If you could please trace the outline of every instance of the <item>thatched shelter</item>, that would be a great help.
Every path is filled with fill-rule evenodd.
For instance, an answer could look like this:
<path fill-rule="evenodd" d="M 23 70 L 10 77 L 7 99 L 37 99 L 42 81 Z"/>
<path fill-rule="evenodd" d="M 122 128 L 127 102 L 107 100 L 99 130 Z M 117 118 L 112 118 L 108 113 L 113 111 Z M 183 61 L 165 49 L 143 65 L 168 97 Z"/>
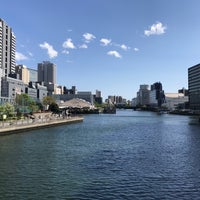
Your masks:
<path fill-rule="evenodd" d="M 77 98 L 73 98 L 73 99 L 67 101 L 63 103 L 59 104 L 59 108 L 63 109 L 66 108 L 64 109 L 70 108 L 77 109 L 75 108 L 80 109 L 94 109 L 94 107 L 91 103 L 86 101 L 82 99 Z"/>

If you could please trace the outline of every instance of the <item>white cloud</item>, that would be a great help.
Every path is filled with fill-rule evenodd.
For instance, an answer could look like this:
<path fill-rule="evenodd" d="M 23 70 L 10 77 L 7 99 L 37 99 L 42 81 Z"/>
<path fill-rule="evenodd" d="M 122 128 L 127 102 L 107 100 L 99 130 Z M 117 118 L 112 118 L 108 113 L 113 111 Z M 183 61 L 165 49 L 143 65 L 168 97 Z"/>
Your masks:
<path fill-rule="evenodd" d="M 106 46 L 110 44 L 111 42 L 111 40 L 110 39 L 102 38 L 100 41 L 103 46 Z"/>
<path fill-rule="evenodd" d="M 132 48 L 124 44 L 112 43 L 113 46 L 118 47 L 124 50 L 128 50 Z"/>
<path fill-rule="evenodd" d="M 111 51 L 107 52 L 107 55 L 113 56 L 117 58 L 121 58 L 122 56 L 116 51 Z"/>
<path fill-rule="evenodd" d="M 21 53 L 20 52 L 16 52 L 15 59 L 16 57 L 16 61 L 27 60 L 29 58 L 27 57 Z"/>
<path fill-rule="evenodd" d="M 58 53 L 58 52 L 54 50 L 53 46 L 49 44 L 46 42 L 42 43 L 44 44 L 39 44 L 39 46 L 43 49 L 47 49 L 47 53 L 49 56 L 49 58 L 53 58 L 57 57 Z"/>
<path fill-rule="evenodd" d="M 139 49 L 135 47 L 134 50 L 134 51 L 138 52 L 136 51 L 139 51 Z"/>
<path fill-rule="evenodd" d="M 87 49 L 89 47 L 85 44 L 83 44 L 78 47 L 82 49 Z"/>
<path fill-rule="evenodd" d="M 126 50 L 130 49 L 130 47 L 129 47 L 124 44 L 120 45 L 121 49 Z"/>
<path fill-rule="evenodd" d="M 160 22 L 156 22 L 158 23 L 152 25 L 149 30 L 145 30 L 144 33 L 146 36 L 155 35 L 160 35 L 165 33 L 166 26 L 162 26 L 164 25 Z"/>
<path fill-rule="evenodd" d="M 33 54 L 30 52 L 28 52 L 29 56 L 33 57 Z"/>
<path fill-rule="evenodd" d="M 63 44 L 62 46 L 65 48 L 71 49 L 75 49 L 76 48 L 74 44 L 73 43 L 71 38 L 68 38 Z"/>
<path fill-rule="evenodd" d="M 93 34 L 89 33 L 85 33 L 84 35 L 83 33 L 83 36 L 85 40 L 86 43 L 88 43 L 95 39 L 96 38 Z"/>
<path fill-rule="evenodd" d="M 63 50 L 62 53 L 65 54 L 69 54 L 69 51 L 65 50 Z"/>

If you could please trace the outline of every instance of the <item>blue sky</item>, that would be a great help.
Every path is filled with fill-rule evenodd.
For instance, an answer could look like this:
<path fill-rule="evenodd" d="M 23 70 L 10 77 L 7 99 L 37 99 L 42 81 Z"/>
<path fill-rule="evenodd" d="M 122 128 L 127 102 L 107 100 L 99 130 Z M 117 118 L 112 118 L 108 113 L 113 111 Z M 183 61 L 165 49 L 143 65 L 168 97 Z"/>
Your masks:
<path fill-rule="evenodd" d="M 165 92 L 175 92 L 183 87 L 188 88 L 187 73 L 187 69 L 192 66 L 200 62 L 200 23 L 199 16 L 200 0 L 194 0 L 101 0 L 43 0 L 39 1 L 31 0 L 0 0 L 0 18 L 4 19 L 10 27 L 12 27 L 16 37 L 17 63 L 25 65 L 30 68 L 37 69 L 37 64 L 43 61 L 51 61 L 57 65 L 57 83 L 69 87 L 75 85 L 79 91 L 92 91 L 94 94 L 96 89 L 100 90 L 104 99 L 109 95 L 120 95 L 127 99 L 131 99 L 136 96 L 140 84 L 152 84 L 159 81 L 163 84 L 163 88 Z"/>

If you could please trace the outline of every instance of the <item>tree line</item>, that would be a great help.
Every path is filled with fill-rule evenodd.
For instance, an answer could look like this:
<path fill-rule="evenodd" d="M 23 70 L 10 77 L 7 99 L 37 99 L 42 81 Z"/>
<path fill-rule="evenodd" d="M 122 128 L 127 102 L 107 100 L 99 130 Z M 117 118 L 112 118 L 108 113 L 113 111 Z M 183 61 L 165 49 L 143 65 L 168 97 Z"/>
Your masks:
<path fill-rule="evenodd" d="M 1 120 L 6 119 L 18 119 L 24 117 L 24 115 L 31 114 L 36 112 L 40 112 L 46 110 L 48 110 L 55 113 L 59 112 L 59 108 L 55 100 L 52 96 L 45 96 L 42 101 L 43 102 L 38 102 L 33 99 L 27 94 L 17 94 L 15 99 L 13 103 L 5 102 L 5 103 L 0 105 L 0 118 Z"/>

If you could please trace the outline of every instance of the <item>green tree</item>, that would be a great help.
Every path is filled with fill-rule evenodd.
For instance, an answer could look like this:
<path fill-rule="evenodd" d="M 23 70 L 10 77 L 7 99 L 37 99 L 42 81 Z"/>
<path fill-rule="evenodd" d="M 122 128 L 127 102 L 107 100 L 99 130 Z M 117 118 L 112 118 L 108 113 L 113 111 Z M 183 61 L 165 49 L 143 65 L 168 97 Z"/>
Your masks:
<path fill-rule="evenodd" d="M 12 117 L 14 114 L 15 109 L 13 105 L 9 103 L 5 103 L 4 105 L 5 107 L 5 113 L 8 117 Z"/>
<path fill-rule="evenodd" d="M 4 105 L 0 105 L 0 115 L 2 119 L 2 115 L 5 114 L 5 106 Z"/>
<path fill-rule="evenodd" d="M 13 117 L 14 115 L 14 113 L 15 109 L 13 105 L 9 103 L 4 103 L 6 104 L 0 105 L 0 110 L 1 118 L 4 114 L 5 115 L 8 117 Z"/>
<path fill-rule="evenodd" d="M 39 108 L 35 101 L 27 94 L 20 94 L 19 96 L 19 93 L 16 97 L 16 102 L 18 113 L 36 112 L 40 109 Z"/>
<path fill-rule="evenodd" d="M 30 112 L 36 112 L 40 109 L 39 108 L 35 101 L 31 101 L 29 104 L 28 108 L 32 111 Z"/>
<path fill-rule="evenodd" d="M 59 111 L 59 106 L 55 103 L 53 103 L 49 105 L 49 110 L 54 113 L 59 113 L 60 109 Z"/>
<path fill-rule="evenodd" d="M 41 102 L 36 102 L 36 106 L 37 105 L 39 110 L 42 111 L 43 111 L 44 107 L 43 109 L 43 106 Z"/>
<path fill-rule="evenodd" d="M 53 103 L 55 103 L 55 99 L 51 96 L 45 96 L 44 98 L 43 96 L 42 104 L 45 106 L 49 106 Z"/>
<path fill-rule="evenodd" d="M 32 102 L 32 100 L 28 94 L 17 94 L 16 97 L 16 104 L 22 106 L 29 105 L 30 102 Z"/>

